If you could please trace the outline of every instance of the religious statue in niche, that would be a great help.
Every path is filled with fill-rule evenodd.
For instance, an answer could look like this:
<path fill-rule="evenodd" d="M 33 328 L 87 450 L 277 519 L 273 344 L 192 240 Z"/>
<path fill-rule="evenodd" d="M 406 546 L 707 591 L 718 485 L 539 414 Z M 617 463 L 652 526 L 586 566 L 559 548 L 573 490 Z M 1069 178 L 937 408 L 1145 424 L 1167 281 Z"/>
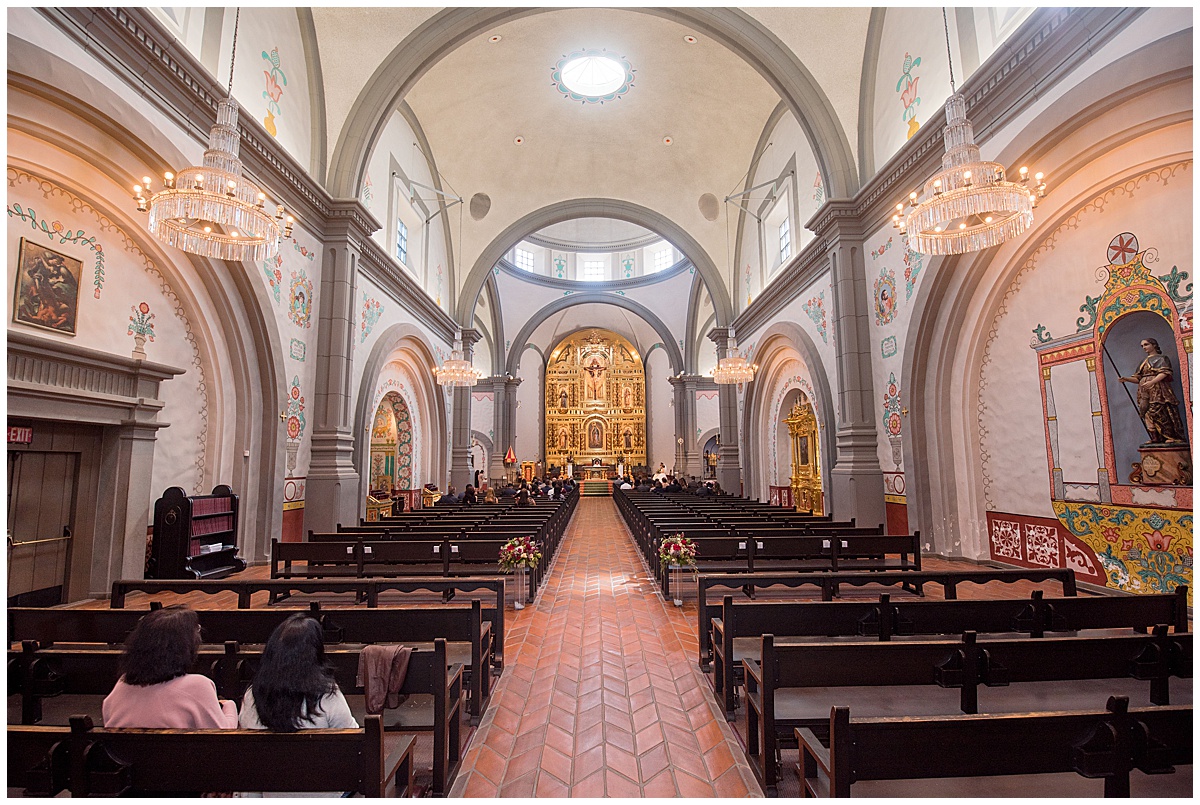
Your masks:
<path fill-rule="evenodd" d="M 632 408 L 633 403 L 632 400 L 632 390 L 629 386 L 625 386 L 622 393 L 623 408 Z"/>
<path fill-rule="evenodd" d="M 599 422 L 593 421 L 588 427 L 588 449 L 603 449 L 603 429 Z"/>
<path fill-rule="evenodd" d="M 568 393 L 565 387 L 560 389 L 559 399 L 560 403 L 560 408 L 564 409 L 568 407 Z"/>
<path fill-rule="evenodd" d="M 1178 409 L 1178 401 L 1171 386 L 1174 374 L 1170 359 L 1162 354 L 1158 341 L 1152 337 L 1141 340 L 1141 345 L 1147 356 L 1139 366 L 1134 375 L 1120 378 L 1123 383 L 1135 383 L 1138 387 L 1136 405 L 1149 436 L 1148 444 L 1180 444 L 1186 442 L 1186 434 Z"/>
<path fill-rule="evenodd" d="M 631 429 L 625 429 L 623 433 L 623 442 L 625 450 L 632 450 L 632 441 L 633 435 Z M 628 389 L 625 390 L 628 392 Z"/>

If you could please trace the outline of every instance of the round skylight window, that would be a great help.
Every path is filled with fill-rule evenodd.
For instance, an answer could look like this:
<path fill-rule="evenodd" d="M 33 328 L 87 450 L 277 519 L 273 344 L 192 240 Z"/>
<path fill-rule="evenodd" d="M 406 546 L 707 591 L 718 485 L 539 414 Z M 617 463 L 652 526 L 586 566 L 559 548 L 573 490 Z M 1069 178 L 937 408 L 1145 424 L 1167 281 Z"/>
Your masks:
<path fill-rule="evenodd" d="M 634 72 L 628 61 L 605 51 L 595 49 L 575 52 L 563 57 L 552 71 L 552 79 L 557 89 L 570 99 L 586 103 L 601 103 L 621 97 L 633 84 Z"/>
<path fill-rule="evenodd" d="M 622 65 L 612 58 L 603 56 L 582 56 L 571 60 L 563 66 L 562 77 L 564 85 L 580 95 L 589 96 L 597 96 L 606 95 L 618 89 L 625 82 L 625 71 Z"/>

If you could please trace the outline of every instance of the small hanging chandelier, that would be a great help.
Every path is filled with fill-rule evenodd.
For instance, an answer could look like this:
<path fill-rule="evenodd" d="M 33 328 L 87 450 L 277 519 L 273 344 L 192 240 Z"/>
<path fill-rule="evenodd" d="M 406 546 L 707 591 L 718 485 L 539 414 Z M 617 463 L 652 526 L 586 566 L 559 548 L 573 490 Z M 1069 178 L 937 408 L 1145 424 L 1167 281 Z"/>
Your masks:
<path fill-rule="evenodd" d="M 218 102 L 216 122 L 209 133 L 209 147 L 205 150 L 201 166 L 184 168 L 176 174 L 164 172 L 163 188 L 146 199 L 151 190 L 151 179 L 143 176 L 142 185 L 134 185 L 134 195 L 139 211 L 149 213 L 148 230 L 162 242 L 191 254 L 231 261 L 264 261 L 278 252 L 281 227 L 284 236 L 291 236 L 294 220 L 280 205 L 273 214 L 266 210 L 266 194 L 242 175 L 242 164 L 239 157 L 238 105 L 232 98 L 233 68 L 235 63 L 240 9 L 236 14 L 227 98 Z"/>
<path fill-rule="evenodd" d="M 1033 210 L 1047 192 L 1042 173 L 1034 174 L 1031 186 L 1028 167 L 1019 168 L 1019 182 L 1008 182 L 1003 165 L 982 160 L 979 147 L 975 144 L 972 126 L 966 115 L 966 99 L 955 89 L 946 11 L 943 7 L 952 94 L 946 102 L 945 152 L 940 170 L 924 184 L 923 194 L 911 193 L 907 204 L 897 203 L 892 225 L 908 236 L 910 248 L 921 254 L 938 255 L 962 254 L 995 246 L 1024 232 L 1033 222 Z"/>
<path fill-rule="evenodd" d="M 758 368 L 756 364 L 752 364 L 738 352 L 737 348 L 732 348 L 728 356 L 719 360 L 717 366 L 713 369 L 712 375 L 716 383 L 722 385 L 739 385 L 753 381 L 755 373 Z"/>
<path fill-rule="evenodd" d="M 456 387 L 471 387 L 477 384 L 480 374 L 473 366 L 471 362 L 465 359 L 460 340 L 456 339 L 450 358 L 444 360 L 440 368 L 436 367 L 433 370 L 438 385 Z"/>

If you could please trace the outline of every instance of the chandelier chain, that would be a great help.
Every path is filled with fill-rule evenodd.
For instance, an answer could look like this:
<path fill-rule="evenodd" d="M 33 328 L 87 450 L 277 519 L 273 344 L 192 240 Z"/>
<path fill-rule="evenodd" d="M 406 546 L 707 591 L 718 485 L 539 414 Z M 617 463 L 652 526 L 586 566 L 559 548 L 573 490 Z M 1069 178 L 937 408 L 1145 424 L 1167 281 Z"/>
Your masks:
<path fill-rule="evenodd" d="M 236 59 L 236 52 L 238 35 L 240 20 L 240 7 L 237 7 L 235 14 L 235 25 L 233 35 L 230 72 L 227 90 L 227 95 L 232 96 L 232 86 L 234 78 L 234 67 Z"/>
<path fill-rule="evenodd" d="M 946 41 L 948 61 L 952 94 L 956 92 L 952 61 L 950 40 L 948 28 L 948 21 L 946 8 L 942 7 L 945 37 Z"/>

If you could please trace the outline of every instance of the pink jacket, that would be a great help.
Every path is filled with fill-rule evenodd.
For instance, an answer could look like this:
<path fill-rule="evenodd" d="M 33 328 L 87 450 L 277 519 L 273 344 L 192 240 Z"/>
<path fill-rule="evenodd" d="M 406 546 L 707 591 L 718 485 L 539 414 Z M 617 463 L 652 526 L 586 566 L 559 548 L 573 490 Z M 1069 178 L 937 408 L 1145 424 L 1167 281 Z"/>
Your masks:
<path fill-rule="evenodd" d="M 102 711 L 105 728 L 223 729 L 237 729 L 238 716 L 233 701 L 219 701 L 214 682 L 204 675 L 188 674 L 161 683 L 145 686 L 128 685 L 123 676 L 103 702 Z"/>

